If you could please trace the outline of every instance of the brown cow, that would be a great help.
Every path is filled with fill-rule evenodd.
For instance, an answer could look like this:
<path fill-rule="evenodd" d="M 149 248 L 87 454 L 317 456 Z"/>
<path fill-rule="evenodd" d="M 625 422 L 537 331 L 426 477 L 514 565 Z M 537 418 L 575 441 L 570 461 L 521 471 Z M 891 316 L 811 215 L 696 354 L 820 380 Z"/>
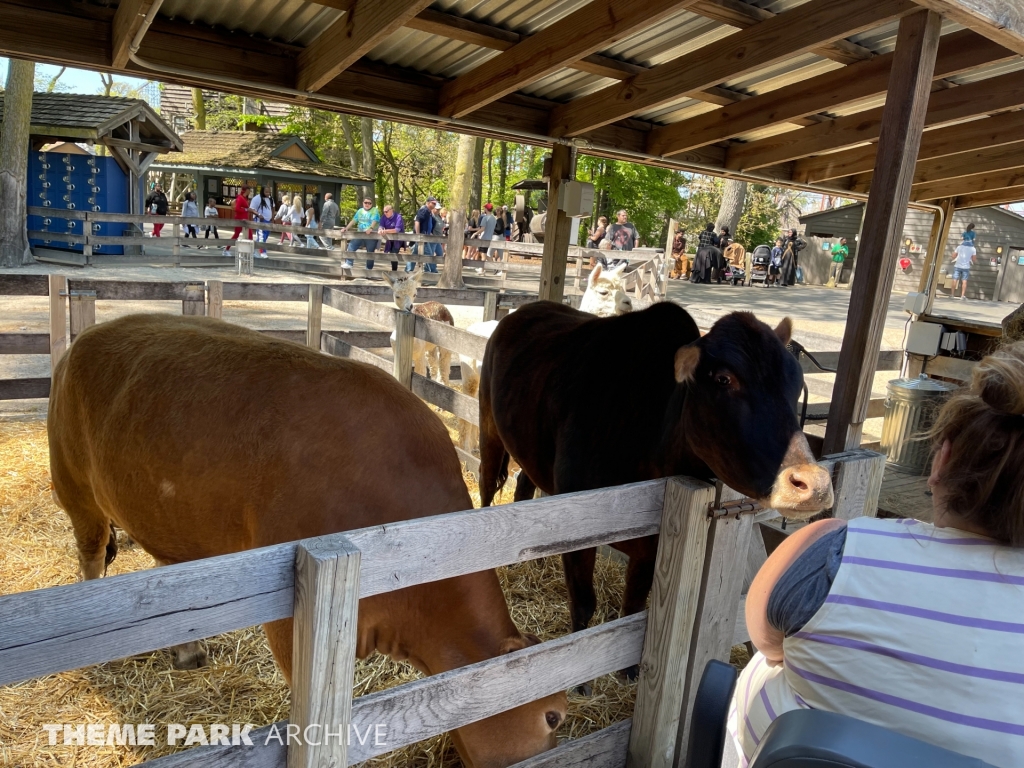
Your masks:
<path fill-rule="evenodd" d="M 84 579 L 102 576 L 112 521 L 162 564 L 177 563 L 337 532 L 472 508 L 455 451 L 445 427 L 422 401 L 384 372 L 364 364 L 328 356 L 215 319 L 134 314 L 84 330 L 55 369 L 47 421 L 55 499 L 70 515 Z M 494 570 L 412 587 L 359 601 L 358 657 L 379 651 L 432 675 L 522 648 L 537 640 L 521 634 L 511 619 Z M 474 768 L 504 767 L 555 746 L 554 732 L 566 713 L 566 696 L 560 693 L 460 729 L 453 736 L 465 763 Z M 265 625 L 271 650 L 289 683 L 292 660 L 292 620 L 286 619 Z"/>

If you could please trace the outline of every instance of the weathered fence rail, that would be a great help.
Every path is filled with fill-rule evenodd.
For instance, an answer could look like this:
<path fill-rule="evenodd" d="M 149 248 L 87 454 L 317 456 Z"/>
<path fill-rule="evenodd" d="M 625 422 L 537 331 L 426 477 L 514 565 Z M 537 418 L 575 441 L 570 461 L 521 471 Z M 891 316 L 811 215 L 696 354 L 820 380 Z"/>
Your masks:
<path fill-rule="evenodd" d="M 337 726 L 388 723 L 388 745 L 338 743 L 319 747 L 262 746 L 258 730 L 252 746 L 203 746 L 151 762 L 155 766 L 225 767 L 239 765 L 282 766 L 350 765 L 573 686 L 623 667 L 643 662 L 634 719 L 528 761 L 523 766 L 605 765 L 630 766 L 667 766 L 688 746 L 679 726 L 706 657 L 727 658 L 740 597 L 738 578 L 724 590 L 716 568 L 735 552 L 753 521 L 710 516 L 714 487 L 684 478 L 673 478 L 405 521 L 97 580 L 0 597 L 0 685 L 121 658 L 293 615 L 297 623 L 291 721 L 302 728 L 329 715 Z M 661 537 L 650 611 L 351 701 L 357 599 L 468 573 L 659 532 Z M 866 476 L 861 468 L 877 465 L 877 455 L 857 451 L 825 460 L 837 477 L 835 516 L 861 514 L 877 489 L 849 487 Z M 327 657 L 338 660 L 327 677 L 314 661 Z M 342 632 L 339 615 L 351 619 Z"/>

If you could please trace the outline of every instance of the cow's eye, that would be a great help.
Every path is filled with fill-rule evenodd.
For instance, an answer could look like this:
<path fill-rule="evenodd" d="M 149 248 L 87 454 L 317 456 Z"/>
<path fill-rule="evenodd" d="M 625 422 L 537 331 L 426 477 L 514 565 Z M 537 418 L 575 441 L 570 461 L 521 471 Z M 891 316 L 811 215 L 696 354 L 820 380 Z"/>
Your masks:
<path fill-rule="evenodd" d="M 716 383 L 721 386 L 726 387 L 730 386 L 733 382 L 732 377 L 727 374 L 721 373 L 716 376 Z"/>

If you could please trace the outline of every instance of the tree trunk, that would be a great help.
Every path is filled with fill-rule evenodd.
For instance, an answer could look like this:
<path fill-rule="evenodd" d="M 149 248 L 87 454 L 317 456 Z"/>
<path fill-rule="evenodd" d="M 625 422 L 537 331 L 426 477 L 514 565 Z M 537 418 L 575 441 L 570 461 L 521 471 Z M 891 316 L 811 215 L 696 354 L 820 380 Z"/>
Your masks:
<path fill-rule="evenodd" d="M 493 201 L 494 196 L 493 181 L 493 161 L 494 139 L 487 141 L 486 161 L 487 173 L 487 199 Z M 498 204 L 500 208 L 500 200 Z"/>
<path fill-rule="evenodd" d="M 99 73 L 104 87 L 104 97 L 110 97 L 114 82 L 114 78 L 112 74 Z"/>
<path fill-rule="evenodd" d="M 378 198 L 375 189 L 375 182 L 377 177 L 376 160 L 374 149 L 373 124 L 373 119 L 364 117 L 360 123 L 362 152 L 362 173 L 371 180 L 369 184 L 363 188 L 364 198 L 370 198 L 376 204 Z"/>
<path fill-rule="evenodd" d="M 451 188 L 451 197 L 448 207 L 449 232 L 444 267 L 438 285 L 443 288 L 465 288 L 462 276 L 462 255 L 467 217 L 467 206 L 469 202 L 471 186 L 473 182 L 473 170 L 477 139 L 469 135 L 460 135 L 454 176 Z"/>
<path fill-rule="evenodd" d="M 29 151 L 29 136 L 35 68 L 35 63 L 11 58 L 9 62 L 8 74 L 5 89 L 5 106 L 0 141 L 0 267 L 16 267 L 34 262 L 27 238 L 27 171 Z"/>
<path fill-rule="evenodd" d="M 715 227 L 720 231 L 723 226 L 728 227 L 731 236 L 735 237 L 736 230 L 743 211 L 747 188 L 747 182 L 732 179 L 728 179 L 725 183 L 721 205 Z"/>
<path fill-rule="evenodd" d="M 468 210 L 477 210 L 482 208 L 482 170 L 485 138 L 476 138 L 475 142 L 473 158 L 472 183 L 469 202 L 468 206 Z"/>
<path fill-rule="evenodd" d="M 361 166 L 360 159 L 355 147 L 353 132 L 348 115 L 340 115 L 342 128 L 349 155 L 350 167 L 353 172 L 357 173 L 361 171 Z"/>
<path fill-rule="evenodd" d="M 498 181 L 499 195 L 499 199 L 502 204 L 506 204 L 506 191 L 508 160 L 508 147 L 507 142 L 501 140 L 499 155 L 499 177 Z"/>
<path fill-rule="evenodd" d="M 55 91 L 57 84 L 60 78 L 65 72 L 67 68 L 66 66 L 62 66 L 58 72 L 52 77 L 48 83 L 46 91 L 49 93 L 51 93 Z"/>
<path fill-rule="evenodd" d="M 201 88 L 192 88 L 192 95 L 193 107 L 195 114 L 195 130 L 206 131 L 206 110 L 204 96 Z"/>

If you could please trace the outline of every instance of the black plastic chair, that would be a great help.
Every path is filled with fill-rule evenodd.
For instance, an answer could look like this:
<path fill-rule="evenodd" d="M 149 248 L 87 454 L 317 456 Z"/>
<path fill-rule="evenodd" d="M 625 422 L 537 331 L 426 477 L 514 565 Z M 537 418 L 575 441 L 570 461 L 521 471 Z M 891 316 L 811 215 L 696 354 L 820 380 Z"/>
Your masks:
<path fill-rule="evenodd" d="M 749 768 L 994 768 L 990 764 L 850 717 L 820 710 L 797 710 L 784 713 L 773 722 L 761 741 L 749 764 Z M 690 723 L 690 741 L 685 768 L 720 768 L 727 734 L 726 722 L 737 675 L 735 667 L 713 659 L 707 664 L 698 687 Z"/>
<path fill-rule="evenodd" d="M 782 714 L 772 723 L 753 756 L 748 768 L 993 768 L 990 764 L 851 717 L 818 710 L 796 710 Z"/>

